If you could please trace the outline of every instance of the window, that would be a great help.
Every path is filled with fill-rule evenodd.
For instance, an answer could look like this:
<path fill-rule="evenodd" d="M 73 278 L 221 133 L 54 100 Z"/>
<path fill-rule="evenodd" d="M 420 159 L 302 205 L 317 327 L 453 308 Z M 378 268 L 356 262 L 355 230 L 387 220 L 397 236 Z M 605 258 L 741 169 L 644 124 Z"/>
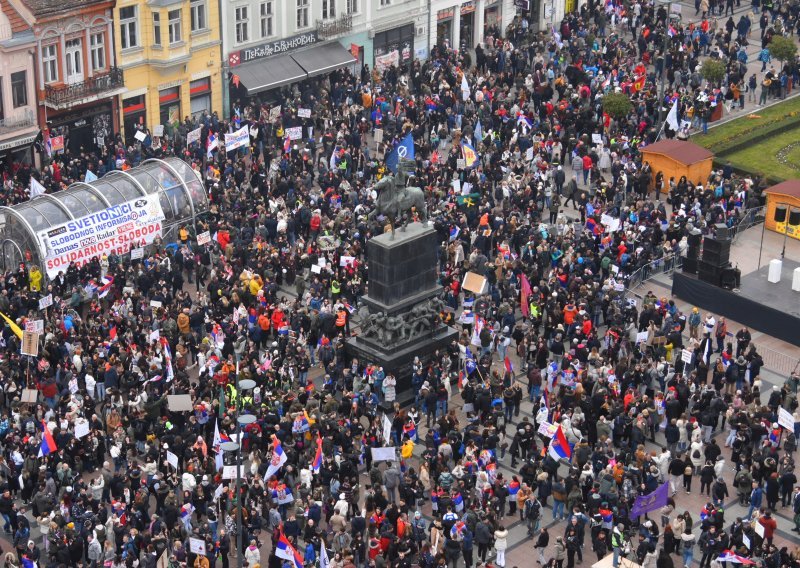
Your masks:
<path fill-rule="evenodd" d="M 66 67 L 65 79 L 67 83 L 70 84 L 81 82 L 83 78 L 82 43 L 80 37 L 65 41 Z"/>
<path fill-rule="evenodd" d="M 391 0 L 380 0 L 380 6 L 387 6 L 391 5 Z"/>
<path fill-rule="evenodd" d="M 297 9 L 296 28 L 299 29 L 305 28 L 309 26 L 309 0 L 297 0 Z"/>
<path fill-rule="evenodd" d="M 348 14 L 357 14 L 358 12 L 358 0 L 346 0 L 346 10 Z"/>
<path fill-rule="evenodd" d="M 335 0 L 322 0 L 322 19 L 333 19 L 336 17 L 335 10 Z"/>
<path fill-rule="evenodd" d="M 162 46 L 161 37 L 161 32 L 160 13 L 156 12 L 152 12 L 153 24 L 153 42 L 155 46 Z"/>
<path fill-rule="evenodd" d="M 44 71 L 45 83 L 52 83 L 58 81 L 57 47 L 56 44 L 53 44 L 42 47 L 42 63 Z"/>
<path fill-rule="evenodd" d="M 14 108 L 18 108 L 27 105 L 27 90 L 26 71 L 22 71 L 16 72 L 11 74 L 12 103 Z"/>
<path fill-rule="evenodd" d="M 274 13 L 273 6 L 273 0 L 268 0 L 260 4 L 260 17 L 261 37 L 264 38 L 272 36 L 274 32 L 273 27 L 273 17 Z"/>
<path fill-rule="evenodd" d="M 191 23 L 191 31 L 194 32 L 207 29 L 206 14 L 206 0 L 192 0 L 190 5 Z"/>
<path fill-rule="evenodd" d="M 1 79 L 0 77 L 0 120 L 4 118 L 5 118 L 3 99 L 2 77 Z"/>
<path fill-rule="evenodd" d="M 92 70 L 95 71 L 104 70 L 106 66 L 105 57 L 104 34 L 102 33 L 93 33 L 90 37 L 91 58 Z"/>
<path fill-rule="evenodd" d="M 127 49 L 139 46 L 137 32 L 137 9 L 134 5 L 128 7 L 120 8 L 120 37 L 122 49 Z"/>
<path fill-rule="evenodd" d="M 168 13 L 168 23 L 169 43 L 172 44 L 177 43 L 181 41 L 181 9 L 171 10 Z"/>
<path fill-rule="evenodd" d="M 235 9 L 236 43 L 244 43 L 249 41 L 249 19 L 248 6 L 240 6 Z"/>

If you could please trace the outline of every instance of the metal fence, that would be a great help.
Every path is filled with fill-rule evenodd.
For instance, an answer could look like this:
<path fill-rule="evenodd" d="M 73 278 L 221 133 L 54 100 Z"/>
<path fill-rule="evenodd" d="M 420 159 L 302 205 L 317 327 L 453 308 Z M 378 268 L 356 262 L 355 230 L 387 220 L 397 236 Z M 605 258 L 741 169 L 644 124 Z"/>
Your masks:
<path fill-rule="evenodd" d="M 764 222 L 766 214 L 766 206 L 762 206 L 756 208 L 748 209 L 736 226 L 731 229 L 732 233 L 732 242 L 735 243 L 740 235 L 749 228 Z"/>
<path fill-rule="evenodd" d="M 800 359 L 796 355 L 792 355 L 763 346 L 757 339 L 752 342 L 761 356 L 767 369 L 787 377 L 792 373 L 800 369 Z"/>

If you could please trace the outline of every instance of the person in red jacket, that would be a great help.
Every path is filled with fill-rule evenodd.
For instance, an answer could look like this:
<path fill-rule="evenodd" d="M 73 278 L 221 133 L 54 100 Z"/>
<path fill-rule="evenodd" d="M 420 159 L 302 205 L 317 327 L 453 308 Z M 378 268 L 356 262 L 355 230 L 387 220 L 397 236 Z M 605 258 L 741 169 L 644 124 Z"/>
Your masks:
<path fill-rule="evenodd" d="M 777 523 L 772 517 L 770 511 L 766 511 L 764 515 L 759 518 L 758 522 L 764 529 L 764 539 L 769 545 L 773 544 L 774 533 L 777 527 Z"/>
<path fill-rule="evenodd" d="M 583 156 L 583 171 L 584 185 L 588 184 L 589 175 L 593 166 L 593 162 L 591 157 L 587 154 Z"/>

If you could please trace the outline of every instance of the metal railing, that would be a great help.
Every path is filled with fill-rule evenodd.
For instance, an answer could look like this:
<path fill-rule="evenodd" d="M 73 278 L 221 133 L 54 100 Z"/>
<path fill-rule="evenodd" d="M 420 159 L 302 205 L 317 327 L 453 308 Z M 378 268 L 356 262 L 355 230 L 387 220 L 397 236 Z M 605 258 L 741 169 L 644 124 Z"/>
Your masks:
<path fill-rule="evenodd" d="M 771 371 L 778 373 L 787 377 L 793 372 L 797 371 L 800 366 L 800 359 L 796 356 L 775 350 L 764 346 L 756 339 L 751 342 L 755 345 L 757 351 L 761 356 L 764 362 L 764 366 Z"/>
<path fill-rule="evenodd" d="M 637 269 L 628 276 L 624 276 L 625 288 L 623 295 L 635 292 L 635 290 L 649 280 L 659 275 L 668 275 L 682 267 L 684 257 L 672 254 L 652 261 Z"/>
<path fill-rule="evenodd" d="M 748 229 L 765 221 L 766 213 L 766 206 L 755 207 L 757 208 L 748 209 L 736 226 L 731 229 L 732 233 L 733 233 L 732 242 L 735 243 L 741 234 Z"/>
<path fill-rule="evenodd" d="M 54 86 L 49 85 L 45 86 L 45 103 L 51 106 L 57 107 L 91 96 L 122 87 L 124 83 L 123 73 L 122 69 L 113 66 L 107 73 L 99 74 L 85 80 L 79 83 L 58 85 Z"/>
<path fill-rule="evenodd" d="M 30 109 L 25 109 L 21 112 L 15 113 L 14 115 L 0 119 L 0 134 L 2 134 L 35 125 L 36 123 L 36 113 Z"/>
<path fill-rule="evenodd" d="M 351 32 L 353 25 L 353 19 L 351 14 L 343 14 L 333 20 L 317 20 L 316 22 L 317 34 L 320 39 L 329 39 L 342 34 Z"/>

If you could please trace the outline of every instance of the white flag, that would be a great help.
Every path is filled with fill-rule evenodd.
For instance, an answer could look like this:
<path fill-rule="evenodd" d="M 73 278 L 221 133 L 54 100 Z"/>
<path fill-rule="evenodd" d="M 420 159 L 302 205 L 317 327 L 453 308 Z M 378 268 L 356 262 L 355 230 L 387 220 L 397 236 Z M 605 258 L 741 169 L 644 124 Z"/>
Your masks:
<path fill-rule="evenodd" d="M 678 113 L 678 103 L 677 98 L 667 116 L 666 121 L 669 126 L 671 130 L 676 132 L 679 130 Z"/>
<path fill-rule="evenodd" d="M 320 538 L 320 551 L 319 562 L 320 560 L 319 568 L 329 568 L 330 563 L 324 543 L 325 542 Z"/>
<path fill-rule="evenodd" d="M 37 180 L 33 177 L 31 177 L 29 195 L 31 199 L 35 197 L 46 193 L 46 188 Z"/>
<path fill-rule="evenodd" d="M 470 90 L 465 73 L 463 73 L 462 76 L 461 88 L 462 92 L 462 97 L 465 102 L 470 98 Z"/>
<path fill-rule="evenodd" d="M 96 181 L 99 177 L 90 170 L 87 170 L 85 176 L 84 182 L 87 183 L 92 181 Z"/>

